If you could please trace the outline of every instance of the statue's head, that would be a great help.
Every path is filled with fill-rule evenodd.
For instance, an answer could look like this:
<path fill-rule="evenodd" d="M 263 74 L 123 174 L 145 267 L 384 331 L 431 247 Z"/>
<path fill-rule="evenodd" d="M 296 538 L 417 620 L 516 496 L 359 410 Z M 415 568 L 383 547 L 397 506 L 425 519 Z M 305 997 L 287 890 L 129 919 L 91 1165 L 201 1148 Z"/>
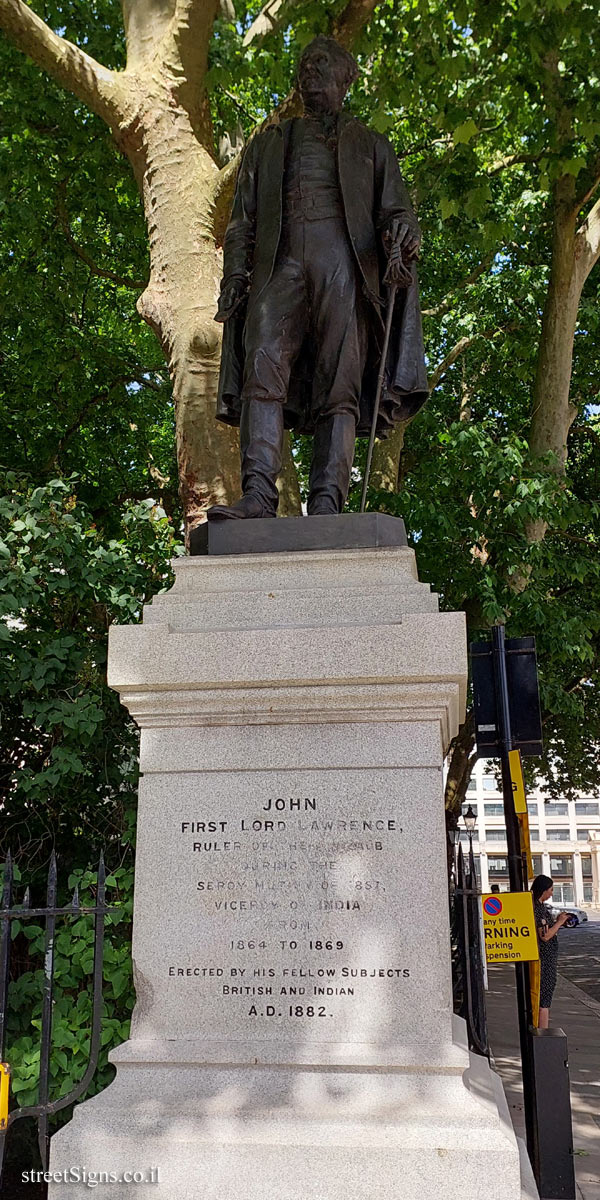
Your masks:
<path fill-rule="evenodd" d="M 340 111 L 345 96 L 350 86 L 358 76 L 358 67 L 354 58 L 333 39 L 323 36 L 317 36 L 305 49 L 300 60 L 298 72 L 298 84 L 306 111 L 334 113 Z"/>

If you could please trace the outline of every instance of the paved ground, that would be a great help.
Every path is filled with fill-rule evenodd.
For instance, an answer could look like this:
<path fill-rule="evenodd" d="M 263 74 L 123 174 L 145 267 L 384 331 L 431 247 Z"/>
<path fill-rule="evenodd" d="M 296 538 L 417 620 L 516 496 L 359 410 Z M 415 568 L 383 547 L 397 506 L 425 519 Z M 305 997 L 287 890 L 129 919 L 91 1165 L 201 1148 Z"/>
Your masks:
<path fill-rule="evenodd" d="M 564 928 L 559 935 L 560 972 L 595 1000 L 600 1002 L 600 913 L 592 913 L 590 921 L 573 929 Z"/>
<path fill-rule="evenodd" d="M 551 1023 L 562 1028 L 568 1037 L 576 1180 L 579 1200 L 600 1200 L 600 913 L 594 919 L 578 929 L 562 931 L 560 937 L 559 979 L 551 1013 Z M 489 970 L 488 1021 L 490 1040 L 496 1066 L 503 1080 L 514 1125 L 519 1135 L 524 1136 L 523 1104 L 518 1049 L 518 1030 L 514 983 L 514 970 L 510 967 L 494 967 Z"/>

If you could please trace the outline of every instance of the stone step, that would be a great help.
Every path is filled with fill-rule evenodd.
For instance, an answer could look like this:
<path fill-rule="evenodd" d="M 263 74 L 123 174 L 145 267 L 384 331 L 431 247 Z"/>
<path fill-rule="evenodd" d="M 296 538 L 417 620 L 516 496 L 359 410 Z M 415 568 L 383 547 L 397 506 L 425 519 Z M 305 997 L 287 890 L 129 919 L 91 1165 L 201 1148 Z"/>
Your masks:
<path fill-rule="evenodd" d="M 173 562 L 176 579 L 172 596 L 190 592 L 194 594 L 217 591 L 243 591 L 328 588 L 372 589 L 382 586 L 396 586 L 401 582 L 429 591 L 429 586 L 418 582 L 414 550 L 407 547 L 395 549 L 376 548 L 357 551 L 322 551 L 213 557 L 180 557 Z"/>
<path fill-rule="evenodd" d="M 293 626 L 297 628 L 333 626 L 396 624 L 402 621 L 403 613 L 438 612 L 438 597 L 422 585 L 408 586 L 404 582 L 394 587 L 380 587 L 374 592 L 373 604 L 365 604 L 364 590 L 353 588 L 328 588 L 287 590 L 258 590 L 228 593 L 213 591 L 193 598 L 187 594 L 183 598 L 171 593 L 155 597 L 153 603 L 144 608 L 144 625 L 165 625 L 174 630 L 264 629 Z"/>

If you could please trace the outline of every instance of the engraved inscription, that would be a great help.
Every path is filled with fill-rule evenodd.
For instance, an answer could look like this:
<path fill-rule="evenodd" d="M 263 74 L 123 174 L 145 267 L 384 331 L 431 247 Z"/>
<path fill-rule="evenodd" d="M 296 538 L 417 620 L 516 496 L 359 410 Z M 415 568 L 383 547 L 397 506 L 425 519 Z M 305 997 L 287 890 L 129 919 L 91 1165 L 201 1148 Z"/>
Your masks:
<path fill-rule="evenodd" d="M 342 807 L 324 794 L 302 796 L 282 794 L 249 795 L 231 806 L 221 799 L 215 813 L 205 814 L 206 803 L 178 824 L 185 856 L 198 865 L 189 894 L 189 906 L 198 905 L 199 944 L 210 945 L 209 961 L 174 961 L 166 965 L 169 981 L 202 987 L 202 997 L 220 1004 L 226 1026 L 229 1012 L 235 1024 L 264 1019 L 282 1025 L 336 1018 L 340 1038 L 350 1036 L 357 1023 L 354 1006 L 363 1014 L 378 1007 L 378 999 L 411 985 L 415 965 L 403 959 L 401 938 L 388 910 L 388 896 L 397 892 L 402 826 L 395 812 L 374 795 L 370 812 L 363 810 L 364 796 L 354 810 L 346 796 Z"/>

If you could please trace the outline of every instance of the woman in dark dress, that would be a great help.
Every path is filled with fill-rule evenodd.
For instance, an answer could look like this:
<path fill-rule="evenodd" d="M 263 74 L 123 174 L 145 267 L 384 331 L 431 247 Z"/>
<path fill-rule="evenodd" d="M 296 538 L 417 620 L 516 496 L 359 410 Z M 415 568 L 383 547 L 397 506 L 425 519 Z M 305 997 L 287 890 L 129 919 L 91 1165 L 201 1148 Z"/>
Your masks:
<path fill-rule="evenodd" d="M 553 882 L 551 878 L 540 874 L 534 879 L 531 888 L 533 898 L 535 922 L 538 936 L 540 963 L 540 1003 L 538 1028 L 544 1029 L 548 1028 L 550 1008 L 557 979 L 558 944 L 556 934 L 569 918 L 568 912 L 561 912 L 555 921 L 545 902 L 551 898 L 553 889 Z"/>

